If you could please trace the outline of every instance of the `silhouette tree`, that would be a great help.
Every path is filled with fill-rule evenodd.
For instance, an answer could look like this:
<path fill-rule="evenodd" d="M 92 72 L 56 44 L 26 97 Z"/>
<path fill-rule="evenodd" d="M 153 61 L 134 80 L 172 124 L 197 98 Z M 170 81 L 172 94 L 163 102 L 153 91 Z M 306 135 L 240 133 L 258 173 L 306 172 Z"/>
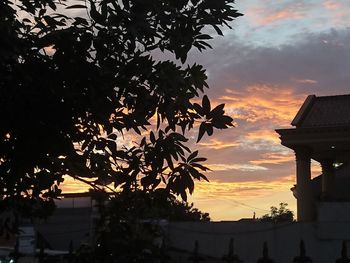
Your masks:
<path fill-rule="evenodd" d="M 274 206 L 271 206 L 270 210 L 270 214 L 266 214 L 261 217 L 260 220 L 261 221 L 278 223 L 283 222 L 293 222 L 294 218 L 294 213 L 290 210 L 287 208 L 285 208 L 289 205 L 286 203 L 280 203 L 278 208 Z"/>
<path fill-rule="evenodd" d="M 119 219 L 115 221 L 128 221 L 129 218 L 147 220 L 154 220 L 165 219 L 169 221 L 210 221 L 209 213 L 204 213 L 192 206 L 194 205 L 177 199 L 174 195 L 167 194 L 159 191 L 151 193 L 149 193 L 139 190 L 131 192 L 122 192 L 115 195 L 115 197 L 110 198 L 107 206 L 102 201 L 103 209 L 105 212 L 106 216 L 112 216 Z"/>
<path fill-rule="evenodd" d="M 167 221 L 210 221 L 209 213 L 204 213 L 193 207 L 193 204 L 178 200 L 174 195 L 168 194 L 161 191 L 149 192 L 145 192 L 141 190 L 126 192 L 120 192 L 110 196 L 104 193 L 97 192 L 95 197 L 97 201 L 100 216 L 98 221 L 94 224 L 95 233 L 93 242 L 91 242 L 90 253 L 98 258 L 97 260 L 104 262 L 118 261 L 119 262 L 158 262 L 169 259 L 168 248 L 165 243 L 166 228 Z M 81 247 L 77 255 L 78 261 L 92 257 L 85 254 Z"/>
<path fill-rule="evenodd" d="M 192 152 L 186 145 L 188 133 L 198 129 L 197 143 L 205 134 L 211 136 L 214 129 L 225 129 L 232 126 L 232 118 L 224 114 L 224 104 L 213 107 L 206 95 L 199 99 L 208 86 L 206 73 L 201 65 L 187 63 L 188 52 L 194 48 L 202 51 L 211 47 L 208 43 L 214 33 L 223 35 L 221 28 L 240 15 L 233 7 L 234 0 L 159 0 L 83 1 L 76 4 L 62 0 L 2 0 L 0 4 L 0 110 L 1 117 L 0 134 L 0 211 L 5 211 L 15 217 L 19 215 L 34 216 L 44 216 L 53 204 L 52 200 L 61 192 L 60 187 L 64 174 L 98 189 L 118 187 L 125 191 L 138 188 L 148 191 L 164 191 L 181 196 L 184 201 L 194 188 L 194 180 L 208 180 L 202 172 L 208 169 L 200 163 L 206 159 L 198 156 L 198 151 Z M 164 52 L 174 55 L 174 60 L 157 60 L 155 55 Z M 11 224 L 7 223 L 5 228 L 11 228 Z"/>

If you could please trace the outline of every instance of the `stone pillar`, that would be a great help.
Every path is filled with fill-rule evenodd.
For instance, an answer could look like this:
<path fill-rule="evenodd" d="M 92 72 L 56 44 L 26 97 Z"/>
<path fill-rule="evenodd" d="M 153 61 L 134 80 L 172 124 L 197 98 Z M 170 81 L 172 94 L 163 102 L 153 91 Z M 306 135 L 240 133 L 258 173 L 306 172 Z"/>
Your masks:
<path fill-rule="evenodd" d="M 315 206 L 313 198 L 312 190 L 311 185 L 311 152 L 308 148 L 295 149 L 296 161 L 296 172 L 297 194 L 297 217 L 298 221 L 309 222 L 315 220 Z"/>
<path fill-rule="evenodd" d="M 328 200 L 331 198 L 332 192 L 332 186 L 333 182 L 334 174 L 333 160 L 329 159 L 327 159 L 321 161 L 322 173 L 322 191 L 321 196 L 322 200 Z"/>

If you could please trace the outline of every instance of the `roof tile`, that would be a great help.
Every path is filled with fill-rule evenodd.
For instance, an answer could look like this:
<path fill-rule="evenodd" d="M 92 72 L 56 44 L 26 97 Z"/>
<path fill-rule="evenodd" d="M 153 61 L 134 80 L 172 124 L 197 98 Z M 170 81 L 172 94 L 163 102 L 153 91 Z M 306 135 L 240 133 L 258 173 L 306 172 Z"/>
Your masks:
<path fill-rule="evenodd" d="M 314 97 L 314 101 L 308 111 L 304 112 L 303 117 L 301 123 L 297 126 L 302 127 L 327 127 L 342 126 L 346 126 L 350 125 L 350 94 L 346 95 L 328 96 L 318 97 Z"/>

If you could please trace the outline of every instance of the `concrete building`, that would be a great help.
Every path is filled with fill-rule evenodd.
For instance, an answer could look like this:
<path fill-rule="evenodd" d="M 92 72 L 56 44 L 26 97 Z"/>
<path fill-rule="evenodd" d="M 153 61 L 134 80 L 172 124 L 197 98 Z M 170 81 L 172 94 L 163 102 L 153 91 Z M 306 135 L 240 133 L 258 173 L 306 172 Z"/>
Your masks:
<path fill-rule="evenodd" d="M 20 227 L 20 234 L 11 236 L 8 240 L 4 237 L 0 237 L 0 262 L 9 262 L 4 259 L 9 259 L 9 254 L 14 253 L 16 242 L 18 247 L 18 252 L 22 255 L 18 262 L 28 263 L 38 262 L 37 256 L 43 248 L 47 258 L 51 257 L 48 262 L 68 262 L 69 249 L 76 249 L 83 244 L 89 244 L 93 237 L 95 229 L 95 224 L 98 218 L 98 213 L 96 203 L 96 195 L 91 192 L 84 193 L 70 193 L 62 194 L 59 199 L 55 201 L 56 207 L 52 215 L 45 219 L 37 219 L 32 222 L 29 220 L 22 220 Z"/>
<path fill-rule="evenodd" d="M 296 128 L 275 130 L 280 136 L 282 145 L 294 150 L 296 158 L 296 186 L 294 189 L 294 194 L 297 199 L 297 207 L 298 221 L 310 222 L 317 220 L 319 216 L 325 212 L 319 210 L 325 207 L 329 208 L 331 204 L 324 204 L 328 202 L 332 203 L 336 202 L 335 207 L 340 207 L 339 203 L 350 202 L 350 193 L 349 189 L 350 181 L 350 95 L 332 96 L 317 97 L 314 95 L 309 95 L 294 119 L 291 124 Z M 319 162 L 322 168 L 322 174 L 313 180 L 311 180 L 311 168 L 310 163 L 311 159 Z"/>
<path fill-rule="evenodd" d="M 59 250 L 68 251 L 71 242 L 74 248 L 78 248 L 82 243 L 88 243 L 90 242 L 94 232 L 95 221 L 98 215 L 96 209 L 94 197 L 91 193 L 87 192 L 85 193 L 71 193 L 63 194 L 60 200 L 55 200 L 56 208 L 53 214 L 46 219 L 34 221 L 34 226 L 38 235 L 44 242 L 48 248 Z"/>

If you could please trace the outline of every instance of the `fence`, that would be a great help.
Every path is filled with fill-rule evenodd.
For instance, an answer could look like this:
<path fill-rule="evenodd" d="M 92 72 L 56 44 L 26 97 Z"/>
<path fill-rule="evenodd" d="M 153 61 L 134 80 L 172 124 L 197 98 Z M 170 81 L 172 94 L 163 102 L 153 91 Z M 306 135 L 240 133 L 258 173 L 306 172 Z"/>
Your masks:
<path fill-rule="evenodd" d="M 208 256 L 199 252 L 200 242 L 196 240 L 192 251 L 188 250 L 178 249 L 178 248 L 162 246 L 162 257 L 160 257 L 154 262 L 163 263 L 179 262 L 198 263 L 202 262 L 211 263 L 221 262 L 230 263 L 245 263 L 238 254 L 235 253 L 233 237 L 231 238 L 228 244 L 227 253 L 219 257 Z M 48 262 L 53 263 L 59 262 L 72 263 L 74 262 L 74 253 L 72 243 L 71 241 L 69 245 L 68 253 L 53 253 L 52 250 L 46 250 L 42 247 L 34 257 L 36 262 L 40 263 L 44 263 Z M 304 241 L 301 239 L 299 246 L 299 255 L 295 256 L 292 262 L 295 263 L 313 263 L 312 256 L 307 254 Z M 269 256 L 268 242 L 264 242 L 262 245 L 261 255 L 256 255 L 256 263 L 279 263 Z M 346 241 L 343 241 L 341 247 L 339 258 L 333 260 L 334 263 L 350 263 L 347 253 L 347 245 Z M 18 248 L 16 245 L 14 251 L 11 256 L 12 261 L 8 261 L 16 263 L 26 262 L 26 260 L 23 261 L 23 256 L 25 256 L 18 253 Z"/>
<path fill-rule="evenodd" d="M 200 244 L 198 240 L 195 241 L 193 250 L 191 253 L 190 251 L 173 248 L 169 248 L 169 252 L 170 250 L 175 256 L 179 256 L 175 254 L 181 254 L 184 256 L 177 262 L 184 262 L 184 258 L 188 257 L 187 258 L 187 262 L 197 263 L 204 262 L 211 262 L 240 263 L 245 262 L 235 253 L 234 248 L 234 240 L 231 238 L 228 245 L 228 249 L 227 254 L 223 255 L 221 258 L 205 255 L 198 252 L 199 250 Z M 299 246 L 299 255 L 295 256 L 292 262 L 295 263 L 309 263 L 313 262 L 312 257 L 307 254 L 304 241 L 301 239 Z M 265 241 L 262 245 L 262 251 L 261 256 L 257 255 L 256 263 L 279 263 L 269 256 L 268 244 Z M 350 259 L 348 258 L 346 241 L 343 241 L 341 247 L 341 252 L 339 258 L 333 260 L 334 263 L 350 263 Z M 167 262 L 173 262 L 172 260 Z"/>

